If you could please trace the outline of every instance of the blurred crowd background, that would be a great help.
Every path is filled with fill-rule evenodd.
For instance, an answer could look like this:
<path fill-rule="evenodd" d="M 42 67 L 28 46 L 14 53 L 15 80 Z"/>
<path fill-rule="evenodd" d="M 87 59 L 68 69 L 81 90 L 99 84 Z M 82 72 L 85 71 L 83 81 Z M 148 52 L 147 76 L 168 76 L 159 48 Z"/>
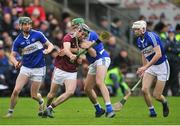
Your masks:
<path fill-rule="evenodd" d="M 42 32 L 55 46 L 55 48 L 50 55 L 46 55 L 47 72 L 44 83 L 42 84 L 41 93 L 45 96 L 48 92 L 50 88 L 50 84 L 54 65 L 53 66 L 54 59 L 57 55 L 60 41 L 62 41 L 63 37 L 69 30 L 71 26 L 71 20 L 76 17 L 81 17 L 85 19 L 90 27 L 100 33 L 101 31 L 108 30 L 111 34 L 110 39 L 104 43 L 105 49 L 109 52 L 112 61 L 109 70 L 116 68 L 120 69 L 120 74 L 118 76 L 120 79 L 119 83 L 125 83 L 131 87 L 139 79 L 136 75 L 136 70 L 141 64 L 140 53 L 136 46 L 136 42 L 131 29 L 132 22 L 140 19 L 147 21 L 147 30 L 156 32 L 160 37 L 163 43 L 170 65 L 171 71 L 170 79 L 167 83 L 164 91 L 164 95 L 180 96 L 180 43 L 180 0 L 0 0 L 0 96 L 10 96 L 15 84 L 15 81 L 19 71 L 15 69 L 9 60 L 9 57 L 13 41 L 20 32 L 18 22 L 18 17 L 23 16 L 30 16 L 33 22 L 33 28 Z M 83 89 L 84 79 L 86 76 L 88 68 L 88 64 L 85 60 L 79 68 L 78 73 L 78 79 L 77 81 L 78 85 L 76 91 L 75 96 L 85 96 Z M 110 92 L 112 96 L 123 96 L 123 87 L 114 84 L 105 83 L 113 88 Z M 24 88 L 21 93 L 21 96 L 30 96 L 29 90 L 30 82 Z M 63 86 L 58 93 L 64 92 Z M 139 89 L 134 95 L 139 95 Z M 118 87 L 122 90 L 118 92 Z"/>

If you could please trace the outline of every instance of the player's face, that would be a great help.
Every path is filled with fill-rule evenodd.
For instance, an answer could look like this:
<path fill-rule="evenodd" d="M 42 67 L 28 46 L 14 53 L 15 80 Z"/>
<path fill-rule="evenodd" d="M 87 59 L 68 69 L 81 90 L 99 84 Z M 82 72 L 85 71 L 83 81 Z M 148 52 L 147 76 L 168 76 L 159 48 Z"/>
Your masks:
<path fill-rule="evenodd" d="M 25 23 L 21 25 L 21 27 L 22 31 L 28 33 L 29 32 L 31 28 L 31 24 L 27 23 Z"/>
<path fill-rule="evenodd" d="M 81 30 L 79 30 L 77 34 L 77 37 L 81 40 L 85 39 L 88 35 L 89 34 Z"/>
<path fill-rule="evenodd" d="M 141 36 L 142 34 L 142 29 L 136 28 L 134 28 L 133 31 L 136 37 L 137 36 Z"/>

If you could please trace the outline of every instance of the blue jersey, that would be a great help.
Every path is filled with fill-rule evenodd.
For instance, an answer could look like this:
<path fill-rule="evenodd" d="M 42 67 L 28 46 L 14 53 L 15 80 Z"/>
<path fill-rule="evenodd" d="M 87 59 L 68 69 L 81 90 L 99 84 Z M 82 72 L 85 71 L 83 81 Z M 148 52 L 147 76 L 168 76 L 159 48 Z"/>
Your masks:
<path fill-rule="evenodd" d="M 153 57 L 155 55 L 155 51 L 153 49 L 154 47 L 159 46 L 160 46 L 162 56 L 159 59 L 154 65 L 157 65 L 163 63 L 167 58 L 165 54 L 165 52 L 160 39 L 158 35 L 156 33 L 152 32 L 145 32 L 143 40 L 141 37 L 138 37 L 137 40 L 137 45 L 139 49 L 140 49 L 142 53 L 149 62 Z"/>
<path fill-rule="evenodd" d="M 107 51 L 105 51 L 103 44 L 104 43 L 100 43 L 96 45 L 93 47 L 95 49 L 97 56 L 95 58 L 91 56 L 87 53 L 86 55 L 87 59 L 90 64 L 101 58 L 108 57 L 109 57 L 109 53 L 108 55 Z M 98 39 L 98 36 L 96 32 L 95 31 L 91 31 L 88 38 L 88 41 L 94 42 L 95 41 Z"/>
<path fill-rule="evenodd" d="M 22 58 L 22 65 L 29 68 L 37 68 L 44 67 L 45 65 L 45 61 L 43 51 L 43 44 L 49 40 L 39 31 L 34 30 L 30 30 L 29 35 L 30 36 L 26 37 L 22 34 L 24 33 L 20 33 L 14 41 L 13 44 L 12 51 L 14 51 L 18 53 L 21 53 L 23 57 Z"/>

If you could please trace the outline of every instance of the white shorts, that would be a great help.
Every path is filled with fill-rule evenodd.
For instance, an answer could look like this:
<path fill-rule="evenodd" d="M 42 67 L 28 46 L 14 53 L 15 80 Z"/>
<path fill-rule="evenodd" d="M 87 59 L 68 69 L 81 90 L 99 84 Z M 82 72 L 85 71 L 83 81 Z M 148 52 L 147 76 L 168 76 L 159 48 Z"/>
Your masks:
<path fill-rule="evenodd" d="M 28 76 L 31 81 L 42 82 L 44 79 L 46 72 L 46 67 L 36 68 L 28 68 L 24 66 L 22 66 L 20 70 L 20 74 L 24 74 L 24 75 Z"/>
<path fill-rule="evenodd" d="M 167 59 L 166 61 L 161 64 L 157 65 L 153 65 L 146 70 L 145 72 L 146 72 L 157 77 L 157 80 L 163 81 L 167 81 L 169 78 L 170 73 L 170 69 L 169 64 Z"/>
<path fill-rule="evenodd" d="M 95 61 L 94 63 L 90 64 L 88 68 L 89 68 L 88 73 L 88 74 L 95 75 L 96 73 L 96 68 L 98 65 L 102 65 L 106 66 L 107 70 L 111 62 L 111 59 L 108 57 L 104 57 L 106 58 L 101 58 Z"/>
<path fill-rule="evenodd" d="M 76 80 L 77 78 L 77 72 L 67 72 L 55 67 L 54 70 L 53 74 L 52 83 L 63 85 L 64 81 L 67 80 Z"/>

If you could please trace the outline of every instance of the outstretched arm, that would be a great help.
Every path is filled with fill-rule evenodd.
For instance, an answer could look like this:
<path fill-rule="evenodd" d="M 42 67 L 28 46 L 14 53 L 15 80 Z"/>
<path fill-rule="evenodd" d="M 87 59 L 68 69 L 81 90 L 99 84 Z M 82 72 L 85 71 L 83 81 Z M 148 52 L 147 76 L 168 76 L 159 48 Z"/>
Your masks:
<path fill-rule="evenodd" d="M 91 42 L 86 40 L 83 42 L 82 41 L 81 48 L 88 50 L 86 51 L 91 55 L 89 56 L 96 57 L 97 53 L 96 55 L 96 51 L 93 47 L 95 44 L 95 42 Z"/>
<path fill-rule="evenodd" d="M 44 50 L 43 53 L 45 54 L 49 54 L 54 48 L 54 46 L 51 42 L 47 41 L 45 44 L 47 47 L 48 48 Z"/>

